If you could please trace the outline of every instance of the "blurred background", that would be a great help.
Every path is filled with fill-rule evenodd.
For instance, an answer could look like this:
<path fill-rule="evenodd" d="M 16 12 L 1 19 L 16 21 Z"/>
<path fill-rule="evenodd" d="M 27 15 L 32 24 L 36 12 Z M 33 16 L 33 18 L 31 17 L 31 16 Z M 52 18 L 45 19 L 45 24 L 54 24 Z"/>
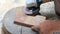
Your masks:
<path fill-rule="evenodd" d="M 1 17 L 0 22 L 1 20 L 2 19 L 4 14 L 10 9 L 16 7 L 18 7 L 19 5 L 19 7 L 27 5 L 26 4 L 26 0 L 0 0 L 0 19 Z"/>

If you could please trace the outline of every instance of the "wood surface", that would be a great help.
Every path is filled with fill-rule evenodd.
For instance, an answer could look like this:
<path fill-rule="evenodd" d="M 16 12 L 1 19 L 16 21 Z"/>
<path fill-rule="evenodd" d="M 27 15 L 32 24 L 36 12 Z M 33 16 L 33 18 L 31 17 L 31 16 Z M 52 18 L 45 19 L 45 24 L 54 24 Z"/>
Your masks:
<path fill-rule="evenodd" d="M 36 16 L 32 16 L 26 15 L 22 15 L 19 13 L 18 15 L 17 13 L 14 21 L 15 24 L 26 26 L 30 27 L 38 24 L 44 21 L 45 21 L 46 17 L 38 15 Z"/>

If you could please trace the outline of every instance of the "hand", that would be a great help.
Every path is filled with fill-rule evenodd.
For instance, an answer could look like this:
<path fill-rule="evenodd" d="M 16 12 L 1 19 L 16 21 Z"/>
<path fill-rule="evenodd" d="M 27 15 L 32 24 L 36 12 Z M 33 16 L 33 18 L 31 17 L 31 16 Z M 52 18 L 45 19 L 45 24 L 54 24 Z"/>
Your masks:
<path fill-rule="evenodd" d="M 42 23 L 39 24 L 41 25 L 36 25 L 31 28 L 39 32 L 39 34 L 53 34 L 53 32 L 57 31 L 55 30 L 59 31 L 60 29 L 60 20 L 47 20 Z"/>

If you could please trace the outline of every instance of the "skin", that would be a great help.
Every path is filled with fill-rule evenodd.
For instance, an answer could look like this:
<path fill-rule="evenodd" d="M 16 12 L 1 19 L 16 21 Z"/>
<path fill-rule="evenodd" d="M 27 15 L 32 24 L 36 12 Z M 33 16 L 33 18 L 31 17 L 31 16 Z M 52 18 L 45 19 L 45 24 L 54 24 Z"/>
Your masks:
<path fill-rule="evenodd" d="M 36 25 L 31 28 L 39 32 L 39 34 L 52 34 L 52 32 L 60 30 L 60 20 L 47 20 L 42 23 L 39 24 L 41 25 Z"/>

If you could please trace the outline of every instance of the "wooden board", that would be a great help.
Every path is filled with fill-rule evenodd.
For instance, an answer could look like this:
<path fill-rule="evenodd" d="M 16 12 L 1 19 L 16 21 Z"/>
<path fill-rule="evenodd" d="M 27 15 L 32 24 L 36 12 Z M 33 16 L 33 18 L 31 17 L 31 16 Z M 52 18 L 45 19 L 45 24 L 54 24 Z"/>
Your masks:
<path fill-rule="evenodd" d="M 18 15 L 17 13 L 14 21 L 14 23 L 15 23 L 19 25 L 22 25 L 30 27 L 36 25 L 37 25 L 42 22 L 45 21 L 46 17 L 38 15 L 36 16 L 26 16 L 28 15 L 22 16 L 24 15 L 21 16 L 20 12 Z"/>

